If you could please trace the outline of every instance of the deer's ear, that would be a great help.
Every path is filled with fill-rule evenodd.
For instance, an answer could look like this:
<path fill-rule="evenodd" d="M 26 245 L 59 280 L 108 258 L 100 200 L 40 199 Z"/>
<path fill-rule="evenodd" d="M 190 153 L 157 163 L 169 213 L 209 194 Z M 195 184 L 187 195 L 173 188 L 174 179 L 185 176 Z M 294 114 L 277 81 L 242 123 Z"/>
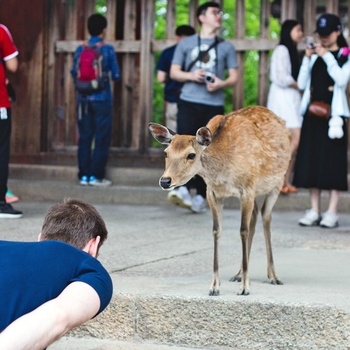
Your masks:
<path fill-rule="evenodd" d="M 160 143 L 167 145 L 169 145 L 175 134 L 173 131 L 167 129 L 166 127 L 159 124 L 153 123 L 149 123 L 148 127 L 153 137 Z"/>
<path fill-rule="evenodd" d="M 197 142 L 202 146 L 206 147 L 210 145 L 212 141 L 212 135 L 210 131 L 207 127 L 201 127 L 201 128 L 197 130 L 196 137 Z"/>

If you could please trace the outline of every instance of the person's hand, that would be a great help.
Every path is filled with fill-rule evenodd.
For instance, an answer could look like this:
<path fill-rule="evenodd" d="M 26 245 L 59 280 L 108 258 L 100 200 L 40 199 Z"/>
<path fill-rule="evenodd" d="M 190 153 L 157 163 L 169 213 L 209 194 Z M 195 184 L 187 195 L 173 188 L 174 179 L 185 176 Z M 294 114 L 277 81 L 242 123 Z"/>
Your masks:
<path fill-rule="evenodd" d="M 218 90 L 222 88 L 223 81 L 213 74 L 212 75 L 212 79 L 213 77 L 214 81 L 213 83 L 208 82 L 207 84 L 206 82 L 207 89 L 209 92 L 213 92 Z"/>
<path fill-rule="evenodd" d="M 311 55 L 315 53 L 315 48 L 310 48 L 306 47 L 305 51 L 305 55 L 309 58 L 311 57 Z"/>
<path fill-rule="evenodd" d="M 327 51 L 328 53 L 328 49 L 323 46 L 319 44 L 317 44 L 315 50 L 315 52 L 318 56 L 322 57 Z"/>
<path fill-rule="evenodd" d="M 192 78 L 191 80 L 199 83 L 203 83 L 206 72 L 204 69 L 198 69 L 192 72 L 191 71 Z"/>

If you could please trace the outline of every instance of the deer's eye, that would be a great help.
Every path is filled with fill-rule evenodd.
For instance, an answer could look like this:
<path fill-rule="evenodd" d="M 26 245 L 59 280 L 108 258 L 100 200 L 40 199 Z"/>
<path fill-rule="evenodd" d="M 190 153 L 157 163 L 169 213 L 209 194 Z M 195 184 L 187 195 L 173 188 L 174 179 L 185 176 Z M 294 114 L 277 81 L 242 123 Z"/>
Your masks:
<path fill-rule="evenodd" d="M 191 160 L 195 159 L 196 155 L 195 153 L 190 153 L 187 157 L 187 159 Z"/>

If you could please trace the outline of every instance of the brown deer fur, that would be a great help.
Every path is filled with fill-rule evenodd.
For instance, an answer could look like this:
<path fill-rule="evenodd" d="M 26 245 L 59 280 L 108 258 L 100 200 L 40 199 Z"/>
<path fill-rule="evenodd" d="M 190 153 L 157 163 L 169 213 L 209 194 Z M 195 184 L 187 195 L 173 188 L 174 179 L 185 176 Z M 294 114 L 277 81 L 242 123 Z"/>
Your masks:
<path fill-rule="evenodd" d="M 271 284 L 282 284 L 275 272 L 271 243 L 271 235 L 270 226 L 272 209 L 278 197 L 289 162 L 291 153 L 289 135 L 283 121 L 265 107 L 256 106 L 241 109 L 225 116 L 219 115 L 212 118 L 206 126 L 199 129 L 195 136 L 183 135 L 175 135 L 165 127 L 154 123 L 149 123 L 149 129 L 156 140 L 169 146 L 165 149 L 165 170 L 160 180 L 160 185 L 163 189 L 170 190 L 187 183 L 194 175 L 198 174 L 203 177 L 207 185 L 207 199 L 212 212 L 214 244 L 214 265 L 213 278 L 209 295 L 218 295 L 220 282 L 218 259 L 218 244 L 221 233 L 223 206 L 224 198 L 231 196 L 240 197 L 241 221 L 240 232 L 242 244 L 242 261 L 240 271 L 231 280 L 241 281 L 241 285 L 238 295 L 249 295 L 249 282 L 248 267 L 250 251 L 256 224 L 258 212 L 256 197 L 260 195 L 265 196 L 263 205 L 261 209 L 267 256 L 267 274 Z"/>

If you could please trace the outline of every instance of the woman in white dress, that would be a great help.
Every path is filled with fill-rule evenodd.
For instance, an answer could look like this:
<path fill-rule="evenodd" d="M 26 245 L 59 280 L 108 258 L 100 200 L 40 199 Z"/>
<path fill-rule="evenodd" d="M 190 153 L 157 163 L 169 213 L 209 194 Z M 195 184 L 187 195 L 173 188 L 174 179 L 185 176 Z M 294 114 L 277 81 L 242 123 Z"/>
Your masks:
<path fill-rule="evenodd" d="M 286 20 L 282 25 L 279 45 L 275 48 L 271 58 L 270 67 L 270 77 L 271 83 L 268 96 L 267 107 L 286 122 L 286 127 L 290 130 L 292 155 L 288 169 L 285 176 L 284 184 L 281 190 L 284 194 L 296 192 L 298 190 L 292 186 L 290 180 L 294 165 L 296 153 L 298 148 L 302 119 L 299 110 L 301 99 L 301 95 L 296 82 L 298 76 L 300 65 L 300 61 L 297 49 L 297 44 L 302 40 L 303 36 L 302 28 L 299 22 L 295 20 Z"/>

